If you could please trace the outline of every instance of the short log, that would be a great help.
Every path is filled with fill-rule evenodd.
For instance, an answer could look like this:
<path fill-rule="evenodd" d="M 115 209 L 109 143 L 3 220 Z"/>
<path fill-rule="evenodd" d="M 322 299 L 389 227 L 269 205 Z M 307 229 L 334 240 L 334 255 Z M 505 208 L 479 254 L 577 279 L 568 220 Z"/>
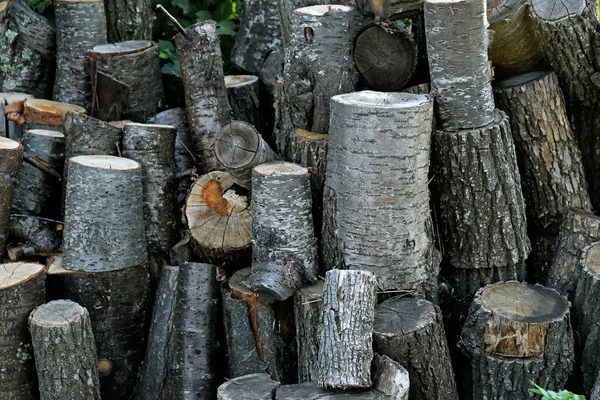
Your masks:
<path fill-rule="evenodd" d="M 268 374 L 262 373 L 257 373 L 239 377 L 234 379 L 231 379 L 219 386 L 217 394 L 217 400 L 273 400 L 275 392 L 280 385 L 280 383 L 270 378 Z"/>
<path fill-rule="evenodd" d="M 59 131 L 63 131 L 67 113 L 74 112 L 85 114 L 86 112 L 84 108 L 77 105 L 64 103 L 41 99 L 26 99 L 24 102 L 24 107 L 22 115 L 25 129 L 42 129 Z M 9 120 L 13 119 L 9 115 Z"/>
<path fill-rule="evenodd" d="M 260 102 L 259 98 L 260 92 L 259 77 L 252 75 L 228 75 L 224 77 L 230 106 L 233 114 L 232 115 L 234 120 L 246 122 L 254 126 L 259 127 L 260 117 L 259 113 L 260 109 Z"/>
<path fill-rule="evenodd" d="M 15 185 L 21 166 L 23 158 L 23 147 L 19 142 L 6 138 L 0 137 L 0 259 L 3 258 L 7 243 L 7 238 L 9 229 L 14 190 Z"/>

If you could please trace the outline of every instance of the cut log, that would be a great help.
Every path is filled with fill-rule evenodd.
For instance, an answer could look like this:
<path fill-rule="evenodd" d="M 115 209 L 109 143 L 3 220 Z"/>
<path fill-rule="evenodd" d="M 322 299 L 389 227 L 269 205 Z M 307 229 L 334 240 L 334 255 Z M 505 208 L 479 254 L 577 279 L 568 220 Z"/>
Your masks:
<path fill-rule="evenodd" d="M 7 138 L 0 137 L 0 230 L 0 260 L 3 258 L 7 243 L 7 239 L 10 223 L 11 206 L 13 199 L 14 188 L 21 166 L 23 158 L 23 148 L 21 144 L 17 142 Z"/>
<path fill-rule="evenodd" d="M 217 400 L 270 400 L 274 399 L 275 392 L 280 385 L 280 383 L 270 378 L 268 374 L 260 373 L 243 376 L 230 380 L 218 387 Z"/>
<path fill-rule="evenodd" d="M 464 368 L 465 395 L 467 399 L 501 399 L 512 400 L 533 399 L 535 395 L 529 392 L 531 380 L 545 388 L 562 388 L 571 372 L 573 363 L 573 333 L 569 320 L 569 302 L 555 291 L 539 285 L 531 285 L 512 281 L 488 286 L 479 290 L 474 299 L 469 312 L 469 316 L 462 330 L 459 346 L 471 363 Z"/>
<path fill-rule="evenodd" d="M 224 126 L 231 122 L 232 114 L 227 95 L 224 78 L 222 55 L 214 21 L 209 20 L 187 27 L 184 34 L 180 33 L 175 38 L 176 47 L 180 58 L 187 113 L 195 147 L 194 152 L 199 165 L 199 173 L 206 173 L 218 165 L 213 149 L 215 138 Z"/>
<path fill-rule="evenodd" d="M 317 380 L 320 387 L 345 389 L 352 388 L 365 388 L 371 386 L 372 380 L 370 368 L 373 357 L 372 341 L 373 337 L 374 309 L 376 302 L 376 278 L 374 274 L 368 271 L 346 270 L 331 270 L 326 273 L 323 297 L 323 324 L 320 338 L 318 358 L 319 370 Z"/>
<path fill-rule="evenodd" d="M 31 333 L 40 390 L 41 400 L 62 400 L 70 398 L 89 399 L 100 399 L 100 392 L 96 351 L 90 318 L 88 311 L 80 305 L 69 300 L 55 300 L 36 308 L 29 317 L 29 329 Z"/>
<path fill-rule="evenodd" d="M 428 96 L 403 93 L 388 93 L 364 91 L 334 97 L 332 101 L 331 132 L 329 137 L 326 179 L 323 208 L 324 216 L 322 236 L 323 242 L 323 261 L 326 270 L 334 268 L 367 270 L 376 274 L 383 290 L 422 288 L 432 292 L 436 287 L 438 264 L 433 261 L 436 250 L 433 245 L 429 204 L 428 178 L 432 121 L 432 101 Z"/>
<path fill-rule="evenodd" d="M 2 344 L 0 352 L 0 397 L 4 400 L 36 399 L 39 395 L 36 372 L 30 335 L 27 328 L 27 320 L 29 315 L 35 307 L 45 303 L 45 271 L 42 265 L 34 263 L 19 263 L 0 264 L 0 315 L 2 315 L 2 324 L 0 324 L 0 340 Z"/>
<path fill-rule="evenodd" d="M 63 267 L 61 258 L 57 257 L 48 270 L 47 287 L 49 300 L 66 299 L 74 301 L 87 309 L 90 314 L 97 354 L 102 399 L 119 399 L 128 398 L 132 395 L 139 369 L 144 356 L 146 324 L 150 298 L 148 269 L 146 264 L 130 267 L 115 271 L 97 272 L 70 271 Z"/>
<path fill-rule="evenodd" d="M 369 88 L 375 90 L 392 92 L 402 89 L 411 79 L 415 71 L 417 63 L 417 51 L 416 44 L 410 33 L 406 29 L 398 27 L 394 22 L 374 22 L 366 26 L 359 32 L 354 45 L 354 60 L 356 67 Z"/>
<path fill-rule="evenodd" d="M 31 98 L 34 96 L 23 93 L 0 93 L 0 128 L 2 131 L 3 136 L 15 140 L 20 141 L 22 137 L 23 131 L 21 124 L 23 121 L 22 113 L 24 109 L 24 100 Z M 17 119 L 17 122 L 11 120 L 7 117 L 10 116 L 14 119 Z"/>
<path fill-rule="evenodd" d="M 60 183 L 63 171 L 65 139 L 63 133 L 55 131 L 43 130 L 27 130 L 22 141 L 24 162 L 19 172 L 18 181 L 15 187 L 12 206 L 14 212 L 36 216 L 55 218 L 60 214 L 61 187 Z"/>
<path fill-rule="evenodd" d="M 206 399 L 215 399 L 220 378 L 217 364 L 220 350 L 218 326 L 220 322 L 219 317 L 219 284 L 216 278 L 216 268 L 210 264 L 186 263 L 179 267 L 175 299 L 173 307 L 172 345 L 173 353 L 170 357 L 165 387 L 163 393 L 165 399 L 187 399 L 191 398 Z"/>
<path fill-rule="evenodd" d="M 493 95 L 490 82 L 492 78 L 488 55 L 488 39 L 486 12 L 486 2 L 477 0 L 424 0 L 425 25 L 432 91 L 437 94 L 436 103 L 436 120 L 443 130 L 450 131 L 482 127 L 491 123 L 495 120 Z"/>
<path fill-rule="evenodd" d="M 35 254 L 53 252 L 59 249 L 61 242 L 60 238 L 56 231 L 55 227 L 49 222 L 34 216 L 20 215 L 11 215 L 11 222 L 8 235 L 11 242 L 15 242 L 25 243 L 24 248 L 17 247 L 8 249 L 8 254 L 11 261 L 17 261 L 24 258 L 25 254 L 21 254 L 22 251 Z M 34 254 L 28 254 L 30 256 Z"/>
<path fill-rule="evenodd" d="M 488 20 L 491 25 L 502 20 L 508 19 L 521 9 L 522 6 L 527 3 L 526 0 L 487 0 L 486 6 L 487 10 Z"/>
<path fill-rule="evenodd" d="M 298 383 L 314 381 L 316 382 L 318 374 L 318 351 L 322 327 L 323 305 L 323 280 L 318 280 L 315 284 L 302 288 L 295 293 L 294 298 L 294 313 L 296 332 L 296 338 L 298 357 Z"/>
<path fill-rule="evenodd" d="M 376 15 L 385 20 L 394 20 L 395 18 L 408 12 L 422 10 L 422 0 L 370 0 L 371 6 Z"/>
<path fill-rule="evenodd" d="M 233 179 L 236 184 L 246 189 L 250 190 L 252 181 L 252 169 L 260 164 L 273 161 L 279 158 L 253 126 L 248 123 L 240 121 L 234 121 L 223 128 L 215 140 L 214 153 L 219 163 L 229 174 Z"/>
<path fill-rule="evenodd" d="M 260 92 L 258 76 L 248 75 L 229 75 L 224 77 L 230 106 L 232 110 L 232 115 L 234 120 L 243 121 L 258 128 L 260 120 L 259 112 L 260 108 L 259 93 Z"/>
<path fill-rule="evenodd" d="M 133 160 L 109 156 L 76 156 L 69 160 L 69 180 L 67 186 L 65 206 L 65 221 L 63 246 L 64 268 L 72 270 L 83 270 L 87 272 L 113 271 L 142 264 L 146 261 L 147 255 L 143 209 L 142 166 Z"/>
<path fill-rule="evenodd" d="M 26 92 L 40 98 L 49 98 L 52 93 L 52 88 L 54 81 L 55 60 L 56 48 L 55 42 L 56 34 L 53 24 L 46 18 L 37 13 L 23 0 L 13 0 L 6 3 L 0 13 L 2 21 L 0 41 L 0 69 L 1 73 L 0 82 L 0 91 L 13 92 Z"/>
<path fill-rule="evenodd" d="M 297 378 L 295 349 L 293 345 L 294 334 L 293 321 L 293 311 L 290 302 L 267 304 L 262 297 L 251 290 L 250 268 L 246 268 L 234 273 L 228 283 L 222 286 L 223 316 L 227 362 L 227 370 L 226 377 L 230 379 L 249 374 L 264 372 L 268 373 L 272 378 L 285 383 L 294 383 Z"/>
<path fill-rule="evenodd" d="M 147 118 L 157 113 L 164 101 L 163 89 L 160 71 L 159 48 L 155 42 L 139 40 L 97 45 L 88 51 L 92 86 L 92 102 L 91 115 L 103 120 L 114 120 L 129 119 L 136 122 L 145 122 Z M 114 86 L 110 81 L 116 81 L 125 85 L 128 90 L 125 99 L 118 97 L 120 93 L 113 90 Z M 100 74 L 104 74 L 102 78 L 98 78 Z"/>
<path fill-rule="evenodd" d="M 482 128 L 455 132 L 437 131 L 434 135 L 434 184 L 441 236 L 445 254 L 454 267 L 463 269 L 486 268 L 503 268 L 512 267 L 524 262 L 530 252 L 530 242 L 527 236 L 525 209 L 520 177 L 509 122 L 505 113 L 497 110 L 495 122 Z"/>
<path fill-rule="evenodd" d="M 386 355 L 406 368 L 410 379 L 410 398 L 416 400 L 459 399 L 451 363 L 450 354 L 443 325 L 442 314 L 439 308 L 426 300 L 410 297 L 397 296 L 378 305 L 375 309 L 375 317 L 373 338 L 375 351 L 380 354 Z"/>
<path fill-rule="evenodd" d="M 108 43 L 115 43 L 128 40 L 150 40 L 152 37 L 152 31 L 154 18 L 151 0 L 105 0 L 107 26 L 108 28 Z"/>
<path fill-rule="evenodd" d="M 162 271 L 155 297 L 151 322 L 148 335 L 148 343 L 142 368 L 140 381 L 136 392 L 138 400 L 158 400 L 162 398 L 162 391 L 165 386 L 169 363 L 169 359 L 173 350 L 173 338 L 172 334 L 173 328 L 173 312 L 175 300 L 179 267 L 175 266 L 165 266 Z"/>
<path fill-rule="evenodd" d="M 185 222 L 190 234 L 195 253 L 204 261 L 231 270 L 250 265 L 250 257 L 252 234 L 252 217 L 247 196 L 237 193 L 233 186 L 234 182 L 230 175 L 225 172 L 215 171 L 202 176 L 191 186 L 184 210 Z"/>
<path fill-rule="evenodd" d="M 91 102 L 91 81 L 87 68 L 88 56 L 87 52 L 96 45 L 107 43 L 107 28 L 104 1 L 100 0 L 57 0 L 54 4 L 56 26 L 57 64 L 53 95 L 53 100 L 61 102 L 75 104 L 90 110 Z"/>
<path fill-rule="evenodd" d="M 25 123 L 24 128 L 29 129 L 41 129 L 63 131 L 67 113 L 71 112 L 86 113 L 85 108 L 75 105 L 40 99 L 26 99 L 24 102 L 24 108 L 22 117 L 24 118 L 23 122 Z M 12 120 L 11 115 L 7 119 Z"/>

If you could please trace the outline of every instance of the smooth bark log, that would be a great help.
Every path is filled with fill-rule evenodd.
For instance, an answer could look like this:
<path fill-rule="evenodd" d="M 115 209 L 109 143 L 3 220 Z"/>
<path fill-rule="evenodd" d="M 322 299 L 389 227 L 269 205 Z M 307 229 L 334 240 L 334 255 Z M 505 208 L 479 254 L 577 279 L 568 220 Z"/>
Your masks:
<path fill-rule="evenodd" d="M 322 327 L 323 305 L 323 288 L 324 282 L 319 279 L 315 284 L 302 288 L 295 293 L 294 298 L 294 314 L 296 330 L 296 340 L 298 356 L 298 383 L 317 381 L 318 371 L 318 351 Z"/>
<path fill-rule="evenodd" d="M 0 128 L 2 131 L 3 136 L 15 140 L 20 141 L 22 137 L 23 131 L 22 125 L 18 125 L 23 121 L 22 113 L 24 109 L 24 101 L 33 97 L 32 95 L 24 93 L 0 93 Z M 9 117 L 13 117 L 20 121 L 16 122 L 9 119 Z"/>
<path fill-rule="evenodd" d="M 4 257 L 10 223 L 10 218 L 12 206 L 14 190 L 21 166 L 23 158 L 23 148 L 21 144 L 10 139 L 0 137 L 0 260 Z"/>
<path fill-rule="evenodd" d="M 151 0 L 105 0 L 107 26 L 108 28 L 108 43 L 115 43 L 128 40 L 150 40 L 152 37 L 152 31 L 154 18 Z"/>
<path fill-rule="evenodd" d="M 234 120 L 246 122 L 256 127 L 259 127 L 260 117 L 259 113 L 260 107 L 260 102 L 259 98 L 260 86 L 258 76 L 248 75 L 226 75 L 225 82 L 230 106 L 232 110 L 232 115 Z"/>
<path fill-rule="evenodd" d="M 258 373 L 239 377 L 230 380 L 218 387 L 217 400 L 272 400 L 276 390 L 280 385 L 280 383 L 270 378 L 268 374 Z"/>

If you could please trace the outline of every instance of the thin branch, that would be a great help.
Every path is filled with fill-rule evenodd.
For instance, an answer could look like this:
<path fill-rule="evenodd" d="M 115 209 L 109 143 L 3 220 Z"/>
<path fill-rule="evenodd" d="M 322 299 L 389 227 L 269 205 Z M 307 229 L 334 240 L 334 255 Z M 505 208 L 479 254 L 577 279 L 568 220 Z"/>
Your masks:
<path fill-rule="evenodd" d="M 175 17 L 174 17 L 160 4 L 158 4 L 155 8 L 161 10 L 166 16 L 176 27 L 183 36 L 186 36 L 185 30 Z"/>

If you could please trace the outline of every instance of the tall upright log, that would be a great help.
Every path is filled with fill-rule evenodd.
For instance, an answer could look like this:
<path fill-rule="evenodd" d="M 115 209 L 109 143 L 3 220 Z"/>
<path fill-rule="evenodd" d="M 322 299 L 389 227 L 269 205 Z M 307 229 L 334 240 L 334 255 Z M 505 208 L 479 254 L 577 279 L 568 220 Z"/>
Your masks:
<path fill-rule="evenodd" d="M 9 229 L 11 209 L 13 198 L 14 188 L 21 166 L 23 158 L 23 148 L 21 144 L 10 139 L 0 137 L 0 230 L 0 259 L 3 258 L 7 243 L 7 238 Z"/>
<path fill-rule="evenodd" d="M 56 33 L 53 24 L 46 18 L 32 10 L 24 0 L 12 0 L 0 5 L 0 19 L 3 23 L 0 27 L 0 73 L 0 91 L 11 92 L 26 92 L 40 98 L 49 98 L 52 94 L 52 87 L 54 82 L 55 58 L 55 41 Z"/>
<path fill-rule="evenodd" d="M 22 136 L 23 130 L 21 125 L 22 121 L 21 115 L 24 109 L 24 101 L 29 98 L 33 98 L 32 95 L 24 93 L 0 93 L 0 128 L 2 131 L 3 136 L 15 140 L 20 141 Z M 16 117 L 17 122 L 10 120 L 8 116 Z"/>
<path fill-rule="evenodd" d="M 411 289 L 417 285 L 431 291 L 436 286 L 438 265 L 435 261 L 435 251 L 432 240 L 429 204 L 428 175 L 433 111 L 431 98 L 424 95 L 364 91 L 333 97 L 332 102 L 331 129 L 328 146 L 326 181 L 324 194 L 323 251 L 324 268 L 362 269 L 373 272 L 379 278 L 382 289 Z"/>
<path fill-rule="evenodd" d="M 41 129 L 63 131 L 67 113 L 74 112 L 85 114 L 86 112 L 84 108 L 77 105 L 40 99 L 35 99 L 31 98 L 24 101 L 23 108 L 23 112 L 22 116 L 15 119 L 11 115 L 7 116 L 9 120 L 13 120 L 19 123 L 24 123 L 23 127 L 26 129 Z"/>
<path fill-rule="evenodd" d="M 69 179 L 67 186 L 65 205 L 65 223 L 63 241 L 63 261 L 65 269 L 91 272 L 112 271 L 140 265 L 146 261 L 147 254 L 143 211 L 140 206 L 143 202 L 142 168 L 140 164 L 130 159 L 99 155 L 73 157 L 69 161 Z"/>
<path fill-rule="evenodd" d="M 199 173 L 206 173 L 218 165 L 212 150 L 215 138 L 223 127 L 230 122 L 232 118 L 224 80 L 223 61 L 216 29 L 216 22 L 210 21 L 200 22 L 185 29 L 185 36 L 182 32 L 174 38 L 181 63 L 182 77 L 185 95 L 186 109 L 195 147 L 195 153 L 199 166 Z"/>
<path fill-rule="evenodd" d="M 425 0 L 424 5 L 427 52 L 430 68 L 432 91 L 437 94 L 436 103 L 436 120 L 443 130 L 449 131 L 486 126 L 495 120 L 494 101 L 490 82 L 492 78 L 487 49 L 489 40 L 487 31 L 486 4 L 484 0 Z"/>
<path fill-rule="evenodd" d="M 226 75 L 225 82 L 230 106 L 232 110 L 232 115 L 234 120 L 247 122 L 251 125 L 259 127 L 260 117 L 260 102 L 259 98 L 260 92 L 259 76 L 249 75 Z"/>
<path fill-rule="evenodd" d="M 27 320 L 29 315 L 34 308 L 45 303 L 45 271 L 43 265 L 32 263 L 19 263 L 0 264 L 0 314 L 2 318 L 2 324 L 0 324 L 0 340 L 2 344 L 0 348 L 0 398 L 8 400 L 37 399 L 39 395 L 36 372 L 30 335 L 27 328 Z"/>
<path fill-rule="evenodd" d="M 159 47 L 155 42 L 138 40 L 107 44 L 99 44 L 88 51 L 92 89 L 92 102 L 91 115 L 104 120 L 118 120 L 127 119 L 137 122 L 145 122 L 147 118 L 155 114 L 164 102 L 163 88 L 160 71 Z M 115 81 L 126 86 L 128 95 L 120 99 L 121 92 L 113 90 Z"/>
<path fill-rule="evenodd" d="M 107 39 L 107 28 L 104 1 L 100 0 L 57 0 L 54 5 L 57 35 L 56 34 L 57 54 L 57 66 L 53 94 L 53 99 L 60 102 L 76 104 L 90 110 L 91 102 L 91 82 L 89 74 L 86 68 L 87 60 L 87 51 L 96 45 L 106 43 Z"/>
<path fill-rule="evenodd" d="M 115 43 L 128 40 L 150 40 L 152 37 L 153 22 L 154 18 L 151 0 L 106 0 L 105 3 L 108 32 L 108 43 Z"/>
<path fill-rule="evenodd" d="M 29 329 L 31 333 L 40 390 L 41 400 L 61 400 L 70 398 L 91 399 L 100 399 L 100 392 L 96 352 L 90 317 L 88 311 L 80 305 L 69 300 L 55 300 L 36 308 L 29 317 Z"/>
<path fill-rule="evenodd" d="M 324 282 L 319 279 L 315 284 L 301 288 L 294 294 L 294 313 L 296 332 L 296 340 L 298 356 L 298 383 L 317 381 L 318 371 L 318 365 L 319 343 L 322 329 L 323 303 L 323 296 Z"/>

